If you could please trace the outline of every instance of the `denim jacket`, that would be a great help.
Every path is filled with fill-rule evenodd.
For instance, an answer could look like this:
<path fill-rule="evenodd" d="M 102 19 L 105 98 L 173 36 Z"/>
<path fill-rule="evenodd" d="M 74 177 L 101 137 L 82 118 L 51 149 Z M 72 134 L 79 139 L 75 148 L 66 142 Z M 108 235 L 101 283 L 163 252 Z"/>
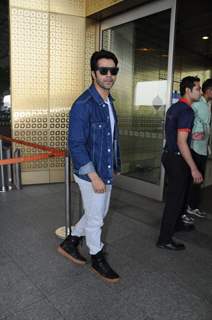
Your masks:
<path fill-rule="evenodd" d="M 69 138 L 68 136 L 69 149 L 71 154 L 73 166 L 73 172 L 80 178 L 89 181 L 88 173 L 95 172 L 101 177 L 105 184 L 112 184 L 113 172 L 120 172 L 120 156 L 118 138 L 117 116 L 113 104 L 113 99 L 110 94 L 109 97 L 113 112 L 115 121 L 115 125 L 113 137 L 113 142 L 111 135 L 112 135 L 110 121 L 108 105 L 104 101 L 97 91 L 94 85 L 91 85 L 74 103 L 70 111 L 69 126 Z"/>

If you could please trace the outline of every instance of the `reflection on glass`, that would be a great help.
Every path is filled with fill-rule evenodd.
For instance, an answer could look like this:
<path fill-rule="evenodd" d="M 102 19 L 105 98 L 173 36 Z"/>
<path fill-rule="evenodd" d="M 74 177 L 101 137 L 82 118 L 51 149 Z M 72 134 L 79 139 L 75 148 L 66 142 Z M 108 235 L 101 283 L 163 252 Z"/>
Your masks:
<path fill-rule="evenodd" d="M 170 15 L 170 9 L 162 12 L 107 30 L 103 32 L 103 48 L 112 51 L 118 56 L 119 62 L 120 72 L 115 86 L 113 92 L 119 117 L 120 137 L 122 160 L 122 173 L 125 175 L 159 185 L 160 179 L 160 164 L 161 152 L 163 141 L 163 123 L 167 90 L 167 72 L 169 33 Z"/>
<path fill-rule="evenodd" d="M 0 24 L 1 28 L 0 33 L 0 46 L 1 50 L 0 51 L 0 133 L 7 136 L 11 136 L 11 117 L 10 86 L 10 78 L 9 55 L 9 5 L 8 0 L 3 0 L 5 1 L 0 1 Z"/>
<path fill-rule="evenodd" d="M 166 97 L 167 89 L 167 80 L 157 80 L 155 81 L 141 81 L 136 83 L 134 97 L 134 105 L 137 106 L 145 105 L 146 106 L 153 106 L 156 108 L 158 107 L 165 106 Z"/>

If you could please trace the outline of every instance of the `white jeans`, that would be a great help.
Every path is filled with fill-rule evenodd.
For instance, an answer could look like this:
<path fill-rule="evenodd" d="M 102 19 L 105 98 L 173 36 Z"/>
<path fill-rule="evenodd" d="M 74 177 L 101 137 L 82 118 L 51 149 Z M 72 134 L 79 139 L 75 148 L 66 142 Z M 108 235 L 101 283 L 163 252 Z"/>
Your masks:
<path fill-rule="evenodd" d="M 109 206 L 112 187 L 111 185 L 106 185 L 106 193 L 95 193 L 92 186 L 91 182 L 86 181 L 81 179 L 74 175 L 74 179 L 79 186 L 82 198 L 84 211 L 83 215 L 76 225 L 72 227 L 72 232 L 70 233 L 74 236 L 85 236 L 87 245 L 89 249 L 90 254 L 94 255 L 100 251 L 101 251 L 103 247 L 103 243 L 101 241 L 101 235 L 103 223 L 103 220 L 108 212 Z"/>

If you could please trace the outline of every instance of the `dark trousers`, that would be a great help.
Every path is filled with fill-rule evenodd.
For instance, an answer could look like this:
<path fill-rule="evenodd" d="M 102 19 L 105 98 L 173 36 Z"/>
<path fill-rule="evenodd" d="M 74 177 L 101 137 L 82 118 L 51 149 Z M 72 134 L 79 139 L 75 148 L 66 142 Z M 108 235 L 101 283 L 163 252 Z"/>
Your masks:
<path fill-rule="evenodd" d="M 162 160 L 168 180 L 167 192 L 166 195 L 165 206 L 162 219 L 160 233 L 159 238 L 159 242 L 168 243 L 170 242 L 175 230 L 176 225 L 183 209 L 188 195 L 189 184 L 191 177 L 190 168 L 181 156 L 173 153 L 168 152 L 164 152 L 162 156 Z"/>
<path fill-rule="evenodd" d="M 190 183 L 188 195 L 187 204 L 188 205 L 192 208 L 190 209 L 195 209 L 199 208 L 200 201 L 201 185 L 202 184 L 195 184 L 194 185 L 193 180 L 191 180 Z M 192 156 L 195 163 L 199 171 L 202 173 L 202 174 L 204 178 L 205 173 L 207 158 L 207 156 L 197 154 L 195 151 L 191 150 Z"/>

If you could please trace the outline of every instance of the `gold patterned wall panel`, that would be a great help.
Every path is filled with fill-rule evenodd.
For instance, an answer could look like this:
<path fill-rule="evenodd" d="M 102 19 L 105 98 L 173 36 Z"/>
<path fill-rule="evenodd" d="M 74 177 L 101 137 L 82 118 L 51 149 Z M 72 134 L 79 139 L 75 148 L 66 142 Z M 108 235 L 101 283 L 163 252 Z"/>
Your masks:
<path fill-rule="evenodd" d="M 44 11 L 48 12 L 49 10 L 49 0 L 9 0 L 10 2 L 10 7 L 15 7 L 25 9 L 29 9 L 33 10 Z"/>
<path fill-rule="evenodd" d="M 57 111 L 61 108 L 67 108 L 78 96 L 81 92 L 84 82 L 84 66 L 85 44 L 85 19 L 80 17 L 52 14 L 50 16 L 50 109 L 51 113 L 54 109 Z"/>
<path fill-rule="evenodd" d="M 62 14 L 80 16 L 85 17 L 85 1 L 87 0 L 49 0 L 50 2 L 50 12 L 53 12 Z"/>
<path fill-rule="evenodd" d="M 59 13 L 69 15 L 73 15 L 85 17 L 85 9 L 86 5 L 85 0 L 10 0 L 10 6 L 25 9 L 36 10 L 50 12 Z"/>
<path fill-rule="evenodd" d="M 49 128 L 48 119 L 48 110 L 49 106 L 48 95 L 48 75 L 49 71 L 48 58 L 49 53 L 48 42 L 49 17 L 47 12 L 22 9 L 12 7 L 10 11 L 10 19 L 11 23 L 10 27 L 11 39 L 11 76 L 12 98 L 12 122 L 13 136 L 17 139 L 24 140 L 44 145 L 48 145 L 48 132 Z M 38 171 L 41 172 L 41 182 L 45 182 L 49 175 L 48 160 L 42 160 L 35 162 L 29 162 L 22 165 L 23 177 L 23 182 L 25 183 L 26 173 L 35 171 L 36 177 Z M 39 152 L 34 149 L 26 147 L 21 147 L 21 150 L 23 155 L 32 155 Z M 20 147 L 19 144 L 13 148 Z"/>
<path fill-rule="evenodd" d="M 50 145 L 62 149 L 66 148 L 66 140 L 68 125 L 68 113 L 72 104 L 76 98 L 80 95 L 84 88 L 84 71 L 85 65 L 84 61 L 85 55 L 85 18 L 67 15 L 57 14 L 50 13 L 50 60 L 49 89 L 50 133 Z M 59 158 L 50 160 L 50 180 L 55 179 L 55 175 L 59 176 L 59 171 L 61 171 L 61 178 L 63 174 L 63 159 Z"/>
<path fill-rule="evenodd" d="M 67 142 L 68 120 L 68 112 L 70 108 L 69 105 L 68 107 L 63 109 L 61 108 L 58 109 L 50 112 L 49 117 L 50 125 L 49 123 L 50 128 L 49 133 L 49 146 L 60 149 L 65 150 L 67 147 Z M 49 175 L 50 182 L 56 182 L 63 181 L 64 175 L 64 159 L 59 157 L 57 158 L 51 158 L 49 161 L 49 171 L 50 177 Z"/>
<path fill-rule="evenodd" d="M 16 8 L 11 8 L 11 57 L 13 106 L 16 112 L 19 111 L 28 111 L 29 106 L 30 104 L 30 109 L 48 109 L 48 14 L 43 12 L 27 10 Z"/>
<path fill-rule="evenodd" d="M 48 146 L 49 144 L 49 133 L 48 116 L 48 112 L 43 110 L 44 111 L 39 111 L 17 112 L 13 112 L 14 123 L 13 126 L 13 137 L 18 139 L 31 142 L 37 144 Z M 39 183 L 48 182 L 49 180 L 49 165 L 48 160 L 38 160 L 40 161 L 27 162 L 22 165 L 23 183 L 37 183 L 39 178 Z M 14 149 L 19 147 L 22 155 L 35 155 L 39 153 L 44 153 L 41 151 L 30 147 L 22 146 L 18 144 L 14 145 Z M 28 178 L 30 173 L 30 179 Z"/>
<path fill-rule="evenodd" d="M 10 6 L 11 36 L 11 69 L 12 91 L 12 117 L 13 137 L 19 139 L 62 149 L 66 149 L 67 141 L 68 113 L 71 105 L 84 88 L 85 41 L 85 18 L 72 15 L 68 15 L 58 14 L 36 10 L 30 10 L 23 8 Z M 64 160 L 61 158 L 56 158 L 49 160 L 42 160 L 33 162 L 29 162 L 22 165 L 22 171 L 23 183 L 37 183 L 62 181 L 64 178 Z M 21 147 L 22 154 L 27 155 L 33 155 L 41 152 L 35 149 L 27 147 Z M 24 6 L 24 0 L 18 4 Z M 12 1 L 15 6 L 19 2 Z M 39 5 L 37 9 L 42 8 Z"/>
<path fill-rule="evenodd" d="M 91 79 L 90 62 L 90 58 L 94 51 L 99 50 L 99 25 L 95 20 L 88 18 L 86 20 L 86 27 L 85 46 L 85 71 L 84 69 L 85 77 L 85 88 L 87 88 L 91 83 Z"/>
<path fill-rule="evenodd" d="M 90 0 L 86 0 L 86 16 L 88 16 L 102 10 L 112 6 L 118 3 L 124 1 L 122 0 Z"/>

